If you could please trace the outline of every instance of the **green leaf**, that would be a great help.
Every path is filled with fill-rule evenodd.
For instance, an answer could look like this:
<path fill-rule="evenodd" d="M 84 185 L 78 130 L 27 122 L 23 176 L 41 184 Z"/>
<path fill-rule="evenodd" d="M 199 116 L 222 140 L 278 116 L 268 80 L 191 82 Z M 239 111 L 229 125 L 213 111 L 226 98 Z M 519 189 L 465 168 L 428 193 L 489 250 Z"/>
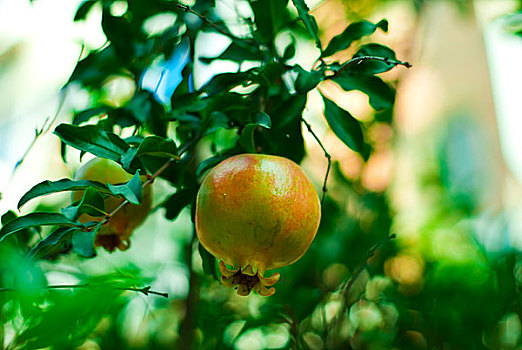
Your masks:
<path fill-rule="evenodd" d="M 224 73 L 215 75 L 210 81 L 201 88 L 201 90 L 206 92 L 209 96 L 223 92 L 228 91 L 235 87 L 246 83 L 252 80 L 253 78 L 251 71 L 245 71 L 247 72 L 229 73 Z"/>
<path fill-rule="evenodd" d="M 94 242 L 97 230 L 87 231 L 75 230 L 72 235 L 72 244 L 73 250 L 81 256 L 88 258 L 96 257 L 96 252 L 94 246 Z"/>
<path fill-rule="evenodd" d="M 141 183 L 139 172 L 137 172 L 130 181 L 124 184 L 118 185 L 114 185 L 109 183 L 107 184 L 109 189 L 113 194 L 118 196 L 120 195 L 122 196 L 131 203 L 136 205 L 140 204 L 143 196 L 142 181 Z"/>
<path fill-rule="evenodd" d="M 201 57 L 198 59 L 204 63 L 208 64 L 216 60 L 228 60 L 238 62 L 240 63 L 247 60 L 252 61 L 259 61 L 263 59 L 263 55 L 256 46 L 250 45 L 239 45 L 237 42 L 233 41 L 219 56 L 210 58 L 208 57 Z"/>
<path fill-rule="evenodd" d="M 72 205 L 65 208 L 61 209 L 62 214 L 63 214 L 72 220 L 74 220 L 84 213 L 94 217 L 99 217 L 105 215 L 105 208 L 104 199 L 98 190 L 92 187 L 88 187 L 84 192 L 82 198 L 76 205 Z"/>
<path fill-rule="evenodd" d="M 114 47 L 116 53 L 121 61 L 126 64 L 137 54 L 134 51 L 134 43 L 142 38 L 142 33 L 139 28 L 133 25 L 126 16 L 115 17 L 111 15 L 110 5 L 104 4 L 103 8 L 101 25 L 105 35 Z"/>
<path fill-rule="evenodd" d="M 197 191 L 192 188 L 183 189 L 179 190 L 168 198 L 162 205 L 162 206 L 166 208 L 166 219 L 173 220 L 177 218 L 182 210 L 182 209 L 193 202 Z"/>
<path fill-rule="evenodd" d="M 370 105 L 376 110 L 383 110 L 392 107 L 395 97 L 395 91 L 381 79 L 376 76 L 353 75 L 341 70 L 341 73 L 332 79 L 335 82 L 345 91 L 358 90 L 362 92 L 368 96 Z"/>
<path fill-rule="evenodd" d="M 7 236 L 21 230 L 26 229 L 32 227 L 46 225 L 58 225 L 72 227 L 81 227 L 81 224 L 79 222 L 71 220 L 62 214 L 54 213 L 34 212 L 17 218 L 10 221 L 0 229 L 0 243 Z"/>
<path fill-rule="evenodd" d="M 216 157 L 211 157 L 206 159 L 200 163 L 196 170 L 196 176 L 200 176 L 206 171 L 213 167 L 222 161 L 228 158 L 228 156 L 214 156 Z"/>
<path fill-rule="evenodd" d="M 72 233 L 77 230 L 75 227 L 61 227 L 54 231 L 50 234 L 44 239 L 39 242 L 28 254 L 28 258 L 34 258 L 38 259 L 43 258 L 53 257 L 59 254 L 69 251 L 72 245 L 71 241 Z"/>
<path fill-rule="evenodd" d="M 90 52 L 88 56 L 83 59 L 77 64 L 66 85 L 67 85 L 74 81 L 80 82 L 84 87 L 88 87 L 94 89 L 99 89 L 108 76 L 124 74 L 124 69 L 117 57 L 113 45 L 110 45 L 101 50 Z"/>
<path fill-rule="evenodd" d="M 1 215 L 0 221 L 1 225 L 5 225 L 9 222 L 17 218 L 18 216 L 11 210 L 10 210 Z"/>
<path fill-rule="evenodd" d="M 309 33 L 315 41 L 316 47 L 322 50 L 322 46 L 318 34 L 318 27 L 314 17 L 309 14 L 309 9 L 304 0 L 291 0 L 298 11 L 299 16 L 303 22 Z"/>
<path fill-rule="evenodd" d="M 301 94 L 306 93 L 314 88 L 325 78 L 324 71 L 320 71 L 312 70 L 310 73 L 298 65 L 296 65 L 295 68 L 297 70 L 298 74 L 295 85 L 296 91 Z"/>
<path fill-rule="evenodd" d="M 172 158 L 177 158 L 177 149 L 176 145 L 173 140 L 164 138 L 157 136 L 149 136 L 144 139 L 139 146 L 137 150 L 136 156 L 139 157 L 145 155 L 149 155 L 157 157 Z"/>
<path fill-rule="evenodd" d="M 255 145 L 254 140 L 254 131 L 260 127 L 267 129 L 271 129 L 271 121 L 269 116 L 265 112 L 261 112 L 256 115 L 256 120 L 254 123 L 250 123 L 246 124 L 242 130 L 239 140 L 240 145 L 249 153 L 256 153 Z"/>
<path fill-rule="evenodd" d="M 119 162 L 121 157 L 127 150 L 130 146 L 116 134 L 102 130 L 96 125 L 77 126 L 66 124 L 61 124 L 56 127 L 54 132 L 63 142 L 70 146 L 85 152 L 91 153 L 99 157 L 106 158 Z"/>
<path fill-rule="evenodd" d="M 296 49 L 295 42 L 291 42 L 285 49 L 283 53 L 282 57 L 284 60 L 288 60 L 294 57 L 296 53 Z"/>
<path fill-rule="evenodd" d="M 226 129 L 230 128 L 229 121 L 227 115 L 219 111 L 213 111 L 209 116 L 205 118 L 203 122 L 200 126 L 200 133 L 203 135 L 207 135 L 212 133 L 220 129 Z"/>
<path fill-rule="evenodd" d="M 91 8 L 95 5 L 97 1 L 93 0 L 86 0 L 78 8 L 74 17 L 74 21 L 78 21 L 83 20 L 87 17 L 87 15 Z"/>
<path fill-rule="evenodd" d="M 350 72 L 356 74 L 365 74 L 370 75 L 385 72 L 395 67 L 395 64 L 374 60 L 367 60 L 356 64 L 352 65 L 346 68 Z M 368 56 L 386 58 L 384 59 L 396 60 L 396 56 L 393 50 L 386 46 L 374 43 L 370 43 L 372 44 L 363 45 L 356 53 L 353 58 Z"/>
<path fill-rule="evenodd" d="M 275 107 L 271 113 L 274 126 L 274 128 L 283 128 L 287 125 L 291 123 L 297 121 L 300 125 L 300 120 L 307 101 L 307 94 L 296 94 L 285 100 Z"/>
<path fill-rule="evenodd" d="M 364 21 L 356 22 L 351 24 L 340 34 L 332 38 L 326 48 L 322 53 L 322 57 L 326 57 L 330 56 L 339 51 L 347 49 L 353 42 L 362 38 L 362 37 L 370 35 L 375 32 L 378 27 L 386 33 L 388 29 L 388 22 L 384 19 L 376 24 L 372 23 L 368 21 Z"/>
<path fill-rule="evenodd" d="M 19 209 L 29 201 L 37 197 L 43 196 L 64 191 L 68 191 L 83 190 L 89 187 L 95 188 L 99 191 L 106 193 L 110 193 L 110 192 L 105 185 L 99 182 L 87 180 L 78 180 L 63 179 L 56 181 L 50 181 L 46 180 L 36 185 L 23 195 L 18 204 L 17 208 Z"/>
<path fill-rule="evenodd" d="M 120 161 L 122 166 L 125 170 L 130 171 L 131 164 L 132 162 L 135 158 L 138 150 L 134 147 L 129 147 L 129 149 L 121 156 Z"/>
<path fill-rule="evenodd" d="M 202 260 L 202 264 L 203 270 L 205 274 L 211 275 L 218 281 L 220 281 L 220 276 L 217 271 L 216 264 L 217 266 L 217 261 L 215 257 L 206 250 L 200 242 L 198 244 L 198 249 L 200 256 Z"/>
<path fill-rule="evenodd" d="M 118 124 L 124 126 L 122 127 L 135 125 L 137 123 L 144 124 L 149 128 L 151 132 L 157 136 L 166 137 L 166 124 L 164 118 L 166 112 L 166 108 L 156 100 L 152 92 L 144 90 L 137 90 L 130 101 L 125 105 L 120 108 L 116 109 L 110 113 L 110 117 L 114 119 Z"/>
<path fill-rule="evenodd" d="M 257 1 L 249 1 L 251 7 L 255 17 L 255 24 L 256 28 L 254 34 L 255 40 L 261 42 L 270 47 L 273 45 L 274 39 L 279 31 L 288 23 L 290 19 L 287 8 L 288 0 L 259 0 Z"/>
<path fill-rule="evenodd" d="M 337 137 L 351 149 L 361 154 L 365 160 L 369 157 L 368 148 L 364 140 L 362 129 L 360 124 L 351 114 L 340 107 L 328 98 L 321 94 L 325 105 L 325 109 L 324 111 L 325 117 L 330 127 Z"/>
<path fill-rule="evenodd" d="M 32 229 L 27 229 L 19 231 L 18 232 L 16 236 L 13 236 L 20 245 L 26 246 L 31 242 L 34 235 L 38 230 L 35 228 L 30 228 Z M 4 226 L 11 221 L 15 220 L 18 217 L 14 211 L 9 210 L 1 216 L 1 225 Z"/>
<path fill-rule="evenodd" d="M 142 139 L 137 148 L 133 147 L 129 148 L 124 155 L 122 155 L 120 160 L 122 165 L 125 170 L 131 173 L 136 171 L 138 169 L 148 170 L 146 164 L 162 162 L 165 163 L 167 158 L 168 159 L 172 158 L 179 159 L 177 152 L 177 147 L 173 140 L 157 136 L 150 136 Z"/>
<path fill-rule="evenodd" d="M 90 120 L 93 117 L 110 112 L 113 108 L 108 106 L 101 106 L 103 107 L 99 107 L 89 108 L 79 112 L 76 112 L 73 117 L 73 121 L 72 124 L 75 125 L 79 125 Z"/>

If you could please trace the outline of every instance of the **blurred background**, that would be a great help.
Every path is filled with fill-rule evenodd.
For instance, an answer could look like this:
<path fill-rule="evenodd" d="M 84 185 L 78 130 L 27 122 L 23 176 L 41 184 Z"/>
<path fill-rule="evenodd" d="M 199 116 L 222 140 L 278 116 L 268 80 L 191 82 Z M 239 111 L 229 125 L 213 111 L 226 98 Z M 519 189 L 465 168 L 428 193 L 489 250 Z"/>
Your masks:
<path fill-rule="evenodd" d="M 156 290 L 169 293 L 169 299 L 127 292 L 113 297 L 104 291 L 54 291 L 45 297 L 64 306 L 62 310 L 46 317 L 34 334 L 33 348 L 126 349 L 189 349 L 193 340 L 197 349 L 522 349 L 522 312 L 519 288 L 522 284 L 522 143 L 522 87 L 522 2 L 514 0 L 328 0 L 307 2 L 320 27 L 321 42 L 326 43 L 349 23 L 364 19 L 376 22 L 385 17 L 390 23 L 389 33 L 375 33 L 371 40 L 392 47 L 399 59 L 412 63 L 412 69 L 400 67 L 380 75 L 398 90 L 395 105 L 390 113 L 378 114 L 369 107 L 367 96 L 357 91 L 345 92 L 326 80 L 319 89 L 362 121 L 369 121 L 367 130 L 375 151 L 367 162 L 348 148 L 330 131 L 322 115 L 322 101 L 318 92 L 312 91 L 304 114 L 334 160 L 321 227 L 313 245 L 300 261 L 282 270 L 275 297 L 239 297 L 205 273 L 194 243 L 189 209 L 185 209 L 175 221 L 167 221 L 160 206 L 134 234 L 130 251 L 110 253 L 99 250 L 96 259 L 81 259 L 72 255 L 50 262 L 40 262 L 29 275 L 46 279 L 49 284 L 76 284 L 94 276 L 109 282 L 118 276 L 136 277 Z M 81 89 L 61 91 L 80 57 L 88 51 L 103 46 L 106 40 L 100 25 L 101 9 L 95 6 L 84 21 L 72 21 L 81 1 L 45 0 L 0 0 L 0 213 L 16 209 L 16 203 L 29 188 L 45 179 L 72 178 L 80 163 L 79 153 L 68 152 L 66 164 L 60 157 L 60 142 L 51 132 L 59 122 L 70 122 L 72 113 L 89 105 L 89 98 Z M 29 292 L 26 309 L 11 312 L 8 299 L 2 302 L 3 342 L 6 347 L 17 337 L 36 302 Z M 308 153 L 302 165 L 320 191 L 326 165 L 324 154 L 311 135 L 304 133 Z M 249 9 L 242 1 L 216 0 L 216 10 L 233 30 L 241 31 L 236 14 L 247 17 Z M 109 104 L 119 105 L 133 94 L 135 86 L 123 79 L 107 81 L 102 88 Z M 207 65 L 196 62 L 195 83 L 200 86 L 218 72 L 236 71 L 236 63 L 220 61 Z M 197 51 L 202 58 L 219 54 L 229 42 L 213 33 L 198 37 Z M 143 86 L 154 90 L 164 65 L 182 66 L 185 59 L 182 48 L 169 62 L 160 62 L 143 76 Z M 1 254 L 3 282 L 28 278 L 16 257 Z M 313 42 L 298 38 L 295 62 L 310 70 L 317 56 Z M 71 199 L 67 193 L 29 202 L 24 213 L 39 208 L 58 208 Z M 393 232 L 398 238 L 383 244 L 354 281 L 349 295 L 343 295 L 344 285 L 367 259 L 369 250 Z M 177 20 L 175 15 L 163 15 L 148 23 L 147 31 L 161 31 Z M 76 324 L 84 331 L 59 331 L 86 304 L 91 312 Z M 161 203 L 172 189 L 160 181 L 154 184 L 155 204 Z M 164 83 L 157 91 L 158 99 L 172 89 Z M 114 12 L 126 11 L 125 2 L 115 3 Z M 101 299 L 113 300 L 110 306 L 96 308 Z"/>

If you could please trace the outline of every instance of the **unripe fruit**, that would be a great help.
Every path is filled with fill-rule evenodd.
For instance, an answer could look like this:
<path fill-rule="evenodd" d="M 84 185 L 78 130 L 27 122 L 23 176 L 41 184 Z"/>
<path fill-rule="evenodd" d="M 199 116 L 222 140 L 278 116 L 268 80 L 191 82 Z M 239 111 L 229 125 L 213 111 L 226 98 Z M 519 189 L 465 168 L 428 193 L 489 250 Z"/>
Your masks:
<path fill-rule="evenodd" d="M 220 260 L 220 269 L 223 275 L 221 279 L 224 285 L 235 287 L 239 295 L 248 295 L 253 289 L 261 295 L 273 295 L 275 288 L 265 288 L 274 284 L 280 279 L 278 272 L 268 279 L 263 276 L 265 271 L 289 265 L 299 259 L 307 250 L 315 237 L 320 221 L 320 202 L 314 187 L 303 171 L 297 164 L 286 158 L 276 156 L 257 154 L 241 154 L 227 159 L 213 168 L 204 179 L 197 195 L 196 212 L 196 231 L 201 244 L 212 254 Z M 225 263 L 233 268 L 228 268 Z"/>
<path fill-rule="evenodd" d="M 146 186 L 143 191 L 142 203 L 139 205 L 128 203 L 113 215 L 107 223 L 103 225 L 97 233 L 95 240 L 95 246 L 103 246 L 107 251 L 112 252 L 117 248 L 123 251 L 130 247 L 130 237 L 133 231 L 140 225 L 141 225 L 151 211 L 152 201 L 152 193 L 151 186 Z M 110 183 L 114 185 L 128 182 L 132 177 L 132 175 L 123 170 L 122 166 L 111 160 L 103 158 L 94 158 L 89 161 L 79 168 L 75 176 L 75 180 L 88 180 L 97 181 L 105 184 Z M 122 203 L 123 199 L 110 196 L 104 199 L 105 211 L 109 213 Z M 83 223 L 90 221 L 101 221 L 105 217 L 95 217 L 85 214 L 79 216 L 79 221 Z M 75 191 L 73 194 L 73 201 L 77 201 L 81 199 L 83 195 L 83 191 Z"/>

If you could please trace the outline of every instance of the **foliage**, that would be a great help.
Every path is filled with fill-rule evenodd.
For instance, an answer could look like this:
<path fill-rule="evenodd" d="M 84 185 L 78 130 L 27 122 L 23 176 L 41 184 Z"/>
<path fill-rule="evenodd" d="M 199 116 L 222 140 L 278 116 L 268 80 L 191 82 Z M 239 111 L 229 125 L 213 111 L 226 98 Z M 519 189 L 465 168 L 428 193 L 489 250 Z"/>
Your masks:
<path fill-rule="evenodd" d="M 16 334 L 9 345 L 15 348 L 73 348 L 90 339 L 104 348 L 126 348 L 119 320 L 129 302 L 121 293 L 125 290 L 149 294 L 142 286 L 150 281 L 138 269 L 101 276 L 77 276 L 80 284 L 65 290 L 55 290 L 46 280 L 45 268 L 75 256 L 95 258 L 94 237 L 104 221 L 81 224 L 77 219 L 83 213 L 103 212 L 103 198 L 107 196 L 123 197 L 127 202 L 140 203 L 142 189 L 139 174 L 148 176 L 142 187 L 161 180 L 172 190 L 158 205 L 167 220 L 180 220 L 185 208 L 191 211 L 202 176 L 220 161 L 238 153 L 252 152 L 279 155 L 301 163 L 306 154 L 303 133 L 310 129 L 302 117 L 310 92 L 329 80 L 345 91 L 357 90 L 368 96 L 370 106 L 378 113 L 373 120 L 362 122 L 321 91 L 325 120 L 335 135 L 366 162 L 374 152 L 367 130 L 394 107 L 395 89 L 377 75 L 405 63 L 398 60 L 390 47 L 360 41 L 378 31 L 388 31 L 388 21 L 352 23 L 323 46 L 318 25 L 303 0 L 269 0 L 247 1 L 253 18 L 242 18 L 247 32 L 239 36 L 215 10 L 214 0 L 198 0 L 191 6 L 168 0 L 86 0 L 78 8 L 74 20 L 81 21 L 99 6 L 102 12 L 101 26 L 108 40 L 104 46 L 88 52 L 78 62 L 64 89 L 79 86 L 89 94 L 90 107 L 74 112 L 70 123 L 59 124 L 53 132 L 62 142 L 62 159 L 73 149 L 115 161 L 134 177 L 126 184 L 104 184 L 92 181 L 65 179 L 39 182 L 20 199 L 18 208 L 39 197 L 66 191 L 85 190 L 82 200 L 52 212 L 39 210 L 17 217 L 12 211 L 3 216 L 0 234 L 2 267 L 0 271 L 0 313 Z M 331 179 L 345 202 L 327 195 L 323 202 L 321 227 L 317 239 L 301 261 L 283 269 L 278 293 L 269 298 L 238 299 L 218 284 L 217 261 L 197 243 L 194 233 L 185 243 L 179 262 L 189 272 L 189 294 L 168 304 L 157 301 L 161 317 L 145 342 L 133 344 L 131 348 L 230 349 L 256 335 L 280 332 L 285 340 L 270 348 L 378 349 L 397 347 L 403 349 L 445 348 L 452 349 L 465 347 L 460 331 L 473 335 L 469 348 L 483 348 L 482 334 L 494 334 L 495 323 L 509 310 L 519 312 L 519 306 L 507 306 L 516 296 L 512 271 L 517 261 L 513 255 L 504 261 L 492 263 L 482 256 L 465 264 L 430 261 L 423 291 L 409 290 L 385 276 L 385 261 L 393 259 L 398 247 L 390 241 L 391 213 L 386 195 L 367 190 L 357 181 L 348 180 L 334 161 Z M 164 83 L 161 76 L 152 90 L 146 83 L 148 69 L 175 56 L 176 50 L 185 50 L 189 58 L 163 70 L 182 77 L 164 100 L 157 89 Z M 201 86 L 194 86 L 197 63 L 208 64 L 219 61 L 237 62 L 238 71 L 216 74 Z M 215 33 L 230 39 L 226 50 L 214 57 L 202 57 L 196 49 L 200 34 Z M 136 89 L 130 98 L 111 105 L 103 85 L 112 79 L 131 79 Z M 318 53 L 313 67 L 303 67 L 292 60 L 299 55 L 297 40 L 312 40 Z M 149 34 L 144 29 L 144 23 L 158 14 L 176 14 L 176 22 L 161 32 Z M 284 33 L 292 38 L 284 47 L 277 38 Z M 113 8 L 125 4 L 125 13 L 116 17 Z M 466 302 L 475 302 L 476 309 L 462 307 Z M 490 297 L 500 301 L 496 306 L 488 305 Z M 481 275 L 479 293 L 473 286 Z M 176 312 L 177 320 L 168 317 L 168 312 Z M 345 207 L 353 208 L 346 216 Z"/>

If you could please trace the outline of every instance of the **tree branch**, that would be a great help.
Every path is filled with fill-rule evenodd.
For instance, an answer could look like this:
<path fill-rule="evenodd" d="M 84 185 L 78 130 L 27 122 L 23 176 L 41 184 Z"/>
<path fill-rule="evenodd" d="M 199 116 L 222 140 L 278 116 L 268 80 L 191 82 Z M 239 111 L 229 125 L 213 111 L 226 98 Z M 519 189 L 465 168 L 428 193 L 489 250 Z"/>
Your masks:
<path fill-rule="evenodd" d="M 354 272 L 349 280 L 341 287 L 343 299 L 347 299 L 349 291 L 361 273 L 366 267 L 369 261 L 374 255 L 377 250 L 382 246 L 392 240 L 396 238 L 396 234 L 392 234 L 383 240 L 374 245 L 367 253 L 367 257 L 358 267 Z"/>
<path fill-rule="evenodd" d="M 195 11 L 188 6 L 179 3 L 175 6 L 184 11 L 195 15 L 208 25 L 216 29 L 220 33 L 230 38 L 235 41 L 242 42 L 249 45 L 258 45 L 252 40 L 237 37 L 228 30 L 224 29 L 208 19 L 207 17 Z"/>
<path fill-rule="evenodd" d="M 65 102 L 66 96 L 66 92 L 61 91 L 58 106 L 56 112 L 52 118 L 48 117 L 45 119 L 44 123 L 40 129 L 36 128 L 35 131 L 35 136 L 21 157 L 16 163 L 4 188 L 0 193 L 0 200 L 2 200 L 2 193 L 5 192 L 12 182 L 16 172 L 25 160 L 36 143 L 40 137 L 48 132 L 57 119 L 60 113 Z"/>
<path fill-rule="evenodd" d="M 325 156 L 327 159 L 328 163 L 323 183 L 321 201 L 321 205 L 323 204 L 324 200 L 327 190 L 327 181 L 331 167 L 331 155 L 329 154 L 317 135 L 316 135 L 312 129 L 311 124 L 309 124 L 302 116 L 300 120 L 304 123 L 308 130 L 312 135 L 319 145 L 323 151 Z"/>

